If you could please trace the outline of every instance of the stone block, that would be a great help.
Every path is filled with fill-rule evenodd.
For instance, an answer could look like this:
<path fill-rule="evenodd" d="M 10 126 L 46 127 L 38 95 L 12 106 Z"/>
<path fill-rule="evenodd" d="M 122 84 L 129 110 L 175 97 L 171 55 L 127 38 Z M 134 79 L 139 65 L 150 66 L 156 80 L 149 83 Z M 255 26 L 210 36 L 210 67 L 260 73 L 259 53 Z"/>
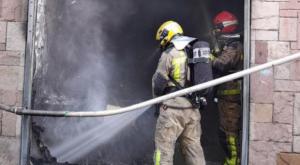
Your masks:
<path fill-rule="evenodd" d="M 255 53 L 256 49 L 255 47 L 256 41 L 254 40 L 250 42 L 252 43 L 251 44 L 250 49 L 251 49 L 250 54 L 251 52 L 250 59 L 251 60 L 250 62 L 251 66 L 253 64 L 254 66 L 255 62 L 255 58 L 256 52 Z"/>
<path fill-rule="evenodd" d="M 20 146 L 20 142 L 19 138 L 1 137 L 0 138 L 0 161 L 1 165 L 18 165 L 19 163 L 19 156 Z"/>
<path fill-rule="evenodd" d="M 284 80 L 275 80 L 275 91 L 290 92 L 300 92 L 300 81 Z"/>
<path fill-rule="evenodd" d="M 290 78 L 293 80 L 300 80 L 300 68 L 299 70 L 300 66 L 300 60 L 298 60 L 292 63 L 290 63 Z"/>
<path fill-rule="evenodd" d="M 292 44 L 294 43 L 291 43 L 291 46 L 293 46 L 293 49 L 300 49 L 300 33 L 299 35 L 300 31 L 300 21 L 299 23 L 298 21 L 297 33 L 297 43 L 296 41 L 297 45 L 296 46 Z M 299 22 L 300 18 L 299 20 L 300 16 L 300 11 L 298 14 L 298 20 Z"/>
<path fill-rule="evenodd" d="M 292 50 L 297 49 L 298 49 L 298 43 L 296 42 L 291 42 L 291 49 L 294 49 Z"/>
<path fill-rule="evenodd" d="M 281 153 L 277 154 L 277 164 L 275 165 L 298 165 L 300 161 L 300 154 L 294 153 Z"/>
<path fill-rule="evenodd" d="M 18 86 L 17 90 L 21 91 L 22 89 L 23 91 L 24 77 L 24 68 L 23 67 L 19 67 L 19 73 L 18 82 Z"/>
<path fill-rule="evenodd" d="M 257 1 L 253 1 L 252 4 L 252 11 L 251 13 L 252 19 L 263 18 L 271 17 L 275 16 L 275 17 L 279 16 L 279 3 L 277 2 L 269 2 Z"/>
<path fill-rule="evenodd" d="M 290 0 L 263 0 L 261 1 L 270 2 L 286 2 Z"/>
<path fill-rule="evenodd" d="M 15 105 L 17 101 L 17 91 L 15 90 L 0 90 L 0 103 L 7 105 Z"/>
<path fill-rule="evenodd" d="M 21 90 L 17 92 L 17 94 L 16 98 L 17 96 L 16 100 L 16 104 L 14 105 L 18 106 L 22 106 L 23 96 L 23 91 Z"/>
<path fill-rule="evenodd" d="M 268 52 L 268 43 L 264 41 L 256 41 L 255 44 L 255 64 L 262 64 L 267 62 Z"/>
<path fill-rule="evenodd" d="M 16 137 L 20 137 L 21 133 L 21 125 L 22 117 L 18 115 L 19 116 L 15 116 L 17 117 L 16 122 Z"/>
<path fill-rule="evenodd" d="M 6 32 L 7 28 L 6 25 L 7 27 L 7 22 L 0 22 L 0 43 L 6 43 L 6 36 L 7 30 Z"/>
<path fill-rule="evenodd" d="M 271 104 L 256 104 L 252 103 L 251 106 L 251 116 L 250 121 L 253 122 L 272 122 L 273 105 Z"/>
<path fill-rule="evenodd" d="M 294 130 L 292 131 L 294 131 L 294 135 L 300 135 L 300 94 L 298 93 L 295 94 L 294 109 L 294 128 L 293 126 Z"/>
<path fill-rule="evenodd" d="M 27 7 L 28 1 L 26 0 L 1 0 L 1 1 L 0 20 L 11 21 L 26 21 L 27 19 Z"/>
<path fill-rule="evenodd" d="M 280 10 L 280 17 L 292 17 L 297 18 L 298 12 L 297 10 Z"/>
<path fill-rule="evenodd" d="M 271 41 L 278 40 L 278 31 L 264 30 L 256 30 L 255 37 L 256 40 L 261 40 L 265 41 L 267 40 Z"/>
<path fill-rule="evenodd" d="M 6 50 L 15 51 L 25 51 L 25 35 L 26 37 L 25 23 L 15 22 L 9 22 L 7 26 L 7 41 Z"/>
<path fill-rule="evenodd" d="M 251 30 L 251 41 L 255 41 L 256 39 L 256 30 Z"/>
<path fill-rule="evenodd" d="M 273 69 L 268 69 L 252 74 L 250 77 L 251 82 L 250 91 L 251 92 L 250 97 L 252 103 L 273 103 L 273 98 L 271 97 L 273 94 Z"/>
<path fill-rule="evenodd" d="M 286 143 L 292 143 L 293 137 L 292 132 L 292 125 L 287 124 L 267 123 L 257 123 L 253 122 L 251 123 L 250 134 L 250 140 L 263 141 L 283 142 Z"/>
<path fill-rule="evenodd" d="M 274 107 L 273 118 L 273 122 L 280 123 L 293 124 L 294 99 L 294 95 L 293 93 L 281 92 L 275 92 L 273 97 L 274 101 Z"/>
<path fill-rule="evenodd" d="M 292 144 L 290 143 L 284 143 L 272 142 L 254 141 L 250 141 L 249 148 L 249 165 L 274 165 L 276 164 L 277 154 L 281 152 L 291 152 L 292 148 Z"/>
<path fill-rule="evenodd" d="M 2 112 L 4 111 L 0 110 L 0 137 L 2 133 Z"/>
<path fill-rule="evenodd" d="M 25 65 L 25 52 L 19 52 L 21 53 L 20 56 L 21 60 L 20 58 L 20 66 L 24 67 Z"/>
<path fill-rule="evenodd" d="M 268 61 L 270 61 L 284 57 L 288 56 L 290 53 L 290 46 L 289 42 L 283 42 L 269 41 L 268 44 Z"/>
<path fill-rule="evenodd" d="M 281 2 L 280 5 L 280 9 L 283 10 L 295 10 L 300 9 L 300 2 L 299 4 L 297 0 L 290 0 L 287 2 Z"/>
<path fill-rule="evenodd" d="M 292 54 L 299 53 L 300 51 L 299 49 L 295 50 L 290 50 L 291 55 Z"/>
<path fill-rule="evenodd" d="M 284 41 L 297 41 L 297 24 L 298 26 L 297 18 L 280 18 L 280 22 L 279 35 L 279 40 Z"/>
<path fill-rule="evenodd" d="M 252 19 L 251 25 L 251 29 L 268 30 L 278 30 L 279 28 L 279 17 L 268 17 L 266 18 Z"/>
<path fill-rule="evenodd" d="M 281 65 L 275 66 L 274 69 L 274 78 L 278 80 L 279 79 L 283 80 L 287 80 L 291 78 L 290 73 L 291 75 L 290 70 L 290 66 L 291 68 L 290 64 L 283 64 Z"/>
<path fill-rule="evenodd" d="M 0 66 L 0 90 L 16 90 L 18 88 L 19 72 L 19 67 L 15 66 Z"/>
<path fill-rule="evenodd" d="M 5 51 L 6 49 L 6 44 L 4 43 L 0 43 L 0 51 Z"/>
<path fill-rule="evenodd" d="M 16 136 L 16 132 L 17 116 L 15 114 L 9 113 L 4 111 L 3 113 L 2 124 L 2 135 L 4 136 L 8 136 L 12 137 Z"/>
<path fill-rule="evenodd" d="M 0 51 L 0 65 L 13 66 L 20 66 L 21 62 L 20 63 L 21 59 L 21 54 L 20 52 L 10 51 Z"/>
<path fill-rule="evenodd" d="M 294 136 L 293 143 L 293 152 L 295 152 L 300 153 L 300 136 Z"/>

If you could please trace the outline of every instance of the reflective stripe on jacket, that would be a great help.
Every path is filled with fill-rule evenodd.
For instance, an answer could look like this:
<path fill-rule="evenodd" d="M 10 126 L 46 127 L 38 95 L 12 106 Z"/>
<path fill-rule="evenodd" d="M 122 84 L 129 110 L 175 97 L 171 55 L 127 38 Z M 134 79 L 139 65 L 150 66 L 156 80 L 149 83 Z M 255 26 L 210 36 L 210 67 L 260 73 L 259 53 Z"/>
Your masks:
<path fill-rule="evenodd" d="M 241 90 L 239 89 L 228 89 L 226 90 L 219 90 L 217 93 L 217 95 L 224 95 L 222 96 L 231 95 L 237 95 L 241 93 Z"/>

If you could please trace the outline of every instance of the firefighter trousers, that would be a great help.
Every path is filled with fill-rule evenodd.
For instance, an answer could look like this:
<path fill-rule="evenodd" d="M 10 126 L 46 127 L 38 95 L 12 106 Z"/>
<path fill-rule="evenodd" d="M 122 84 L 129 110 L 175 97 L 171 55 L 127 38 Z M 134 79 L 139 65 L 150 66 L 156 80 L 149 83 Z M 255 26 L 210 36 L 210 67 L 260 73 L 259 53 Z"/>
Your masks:
<path fill-rule="evenodd" d="M 183 97 L 177 97 L 166 101 L 160 106 L 160 114 L 157 121 L 155 135 L 155 149 L 154 159 L 155 165 L 173 165 L 173 160 L 175 145 L 177 140 L 179 140 L 181 148 L 181 151 L 184 157 L 185 161 L 187 165 L 205 165 L 205 161 L 203 151 L 200 142 L 201 133 L 200 118 L 201 120 L 199 109 L 193 108 L 189 100 Z"/>
<path fill-rule="evenodd" d="M 218 106 L 220 118 L 220 129 L 226 133 L 226 135 L 229 135 L 238 136 L 239 131 L 240 127 L 239 123 L 241 115 L 242 110 L 241 108 L 240 101 L 232 102 L 227 101 L 223 99 L 219 99 L 218 102 Z"/>
<path fill-rule="evenodd" d="M 225 152 L 226 156 L 225 163 L 223 164 L 230 165 L 236 165 L 240 164 L 239 158 L 240 156 L 240 152 L 239 133 L 240 127 L 239 123 L 241 115 L 242 109 L 241 110 L 240 100 L 234 101 L 227 101 L 223 99 L 219 99 L 221 100 L 218 100 L 218 106 L 220 118 L 220 135 L 222 135 L 221 131 L 222 132 L 226 135 L 224 136 L 220 136 L 220 141 Z"/>

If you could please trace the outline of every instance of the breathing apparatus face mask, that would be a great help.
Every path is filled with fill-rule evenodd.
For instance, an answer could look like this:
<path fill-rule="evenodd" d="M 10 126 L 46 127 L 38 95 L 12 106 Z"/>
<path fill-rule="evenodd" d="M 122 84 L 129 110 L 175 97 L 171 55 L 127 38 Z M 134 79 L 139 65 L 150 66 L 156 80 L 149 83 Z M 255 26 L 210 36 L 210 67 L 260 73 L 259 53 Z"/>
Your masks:
<path fill-rule="evenodd" d="M 215 56 L 218 56 L 220 54 L 221 50 L 221 45 L 219 41 L 219 37 L 221 34 L 221 30 L 218 28 L 214 28 L 211 32 L 212 44 L 213 46 L 212 51 Z"/>
<path fill-rule="evenodd" d="M 216 37 L 217 43 L 219 47 L 220 51 L 223 50 L 223 49 L 226 44 L 226 39 L 225 39 L 220 36 L 219 36 L 217 38 Z"/>
<path fill-rule="evenodd" d="M 214 49 L 215 55 L 219 55 L 220 53 L 227 44 L 233 41 L 236 41 L 241 39 L 241 35 L 239 33 L 231 34 L 225 34 L 221 32 L 221 29 L 215 28 L 214 30 L 213 28 L 212 34 L 214 39 L 213 43 L 214 45 Z"/>

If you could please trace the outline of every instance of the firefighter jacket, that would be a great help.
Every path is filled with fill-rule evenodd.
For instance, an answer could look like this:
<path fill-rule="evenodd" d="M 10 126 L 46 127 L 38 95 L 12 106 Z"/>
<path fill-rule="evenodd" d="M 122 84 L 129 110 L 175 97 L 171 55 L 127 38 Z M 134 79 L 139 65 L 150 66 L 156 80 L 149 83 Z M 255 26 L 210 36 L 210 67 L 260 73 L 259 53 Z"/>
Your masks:
<path fill-rule="evenodd" d="M 243 69 L 243 47 L 240 41 L 233 41 L 226 44 L 225 44 L 221 52 L 221 54 L 212 61 L 212 65 L 215 73 L 216 73 L 220 76 L 225 76 L 239 71 Z M 229 101 L 236 101 L 240 100 L 241 88 L 241 80 L 235 80 L 219 85 L 217 89 L 217 97 L 225 99 Z"/>
<path fill-rule="evenodd" d="M 172 47 L 167 48 L 162 54 L 160 59 L 159 60 L 158 66 L 155 73 L 154 74 L 152 80 L 152 86 L 153 92 L 155 96 L 159 96 L 165 94 L 167 88 L 176 86 L 172 81 L 172 80 L 177 82 L 180 86 L 185 87 L 187 82 L 187 76 L 189 71 L 187 61 L 187 55 L 184 50 L 177 50 L 174 46 L 170 46 Z"/>

